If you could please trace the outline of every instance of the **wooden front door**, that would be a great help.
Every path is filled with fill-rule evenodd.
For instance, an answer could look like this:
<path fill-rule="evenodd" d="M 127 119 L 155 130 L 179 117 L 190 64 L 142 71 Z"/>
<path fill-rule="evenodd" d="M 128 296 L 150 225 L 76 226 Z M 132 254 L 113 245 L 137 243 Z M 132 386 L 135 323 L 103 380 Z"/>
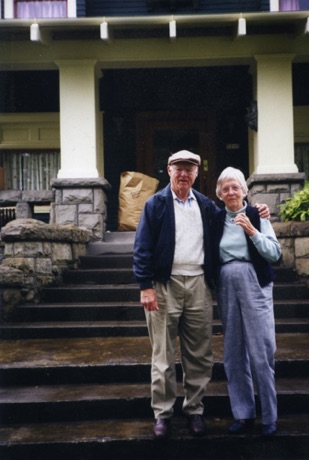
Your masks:
<path fill-rule="evenodd" d="M 160 181 L 159 188 L 164 187 L 169 181 L 169 177 L 167 173 L 167 160 L 170 155 L 180 150 L 188 150 L 200 155 L 202 162 L 199 174 L 194 186 L 198 190 L 209 197 L 215 200 L 216 166 L 216 149 L 215 137 L 216 121 L 213 112 L 154 112 L 156 113 L 147 112 L 138 114 L 136 121 L 137 147 L 137 171 L 141 172 L 150 176 L 155 177 Z"/>

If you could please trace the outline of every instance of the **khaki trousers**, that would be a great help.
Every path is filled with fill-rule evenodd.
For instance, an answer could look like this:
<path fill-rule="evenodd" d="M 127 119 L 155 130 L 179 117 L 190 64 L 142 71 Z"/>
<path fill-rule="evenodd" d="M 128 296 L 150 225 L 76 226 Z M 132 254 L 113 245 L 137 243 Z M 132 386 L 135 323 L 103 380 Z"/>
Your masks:
<path fill-rule="evenodd" d="M 159 311 L 146 312 L 146 316 L 150 340 L 152 347 L 152 368 L 151 372 L 152 382 L 151 386 L 152 400 L 152 407 L 156 418 L 170 418 L 173 414 L 173 408 L 177 394 L 175 363 L 175 353 L 177 334 L 179 334 L 180 352 L 183 375 L 183 383 L 185 394 L 183 405 L 183 412 L 187 415 L 202 414 L 204 409 L 202 400 L 205 394 L 207 385 L 211 378 L 213 361 L 212 354 L 212 327 L 213 309 L 211 292 L 205 282 L 204 275 L 194 276 L 178 276 L 172 276 L 168 285 L 156 283 L 154 287 L 158 298 Z"/>

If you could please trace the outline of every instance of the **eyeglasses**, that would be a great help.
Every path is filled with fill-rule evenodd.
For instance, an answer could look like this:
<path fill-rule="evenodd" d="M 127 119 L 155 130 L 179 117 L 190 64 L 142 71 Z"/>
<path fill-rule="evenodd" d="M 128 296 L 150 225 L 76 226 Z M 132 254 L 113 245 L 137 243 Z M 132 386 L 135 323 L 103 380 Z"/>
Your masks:
<path fill-rule="evenodd" d="M 230 190 L 233 190 L 231 191 L 237 193 L 241 191 L 241 187 L 236 185 L 232 185 L 234 186 L 225 186 L 221 189 L 221 193 L 225 194 L 229 193 Z"/>
<path fill-rule="evenodd" d="M 196 168 L 187 168 L 173 167 L 173 171 L 174 170 L 176 174 L 181 175 L 179 174 L 185 173 L 189 175 L 192 175 L 196 173 Z"/>

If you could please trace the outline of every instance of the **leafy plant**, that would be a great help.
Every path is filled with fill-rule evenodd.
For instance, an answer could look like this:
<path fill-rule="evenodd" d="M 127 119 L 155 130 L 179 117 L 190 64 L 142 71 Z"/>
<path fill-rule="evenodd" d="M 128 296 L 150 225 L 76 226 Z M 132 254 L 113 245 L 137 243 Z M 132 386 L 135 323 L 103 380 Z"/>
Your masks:
<path fill-rule="evenodd" d="M 279 213 L 280 217 L 285 221 L 303 221 L 309 220 L 309 182 L 305 182 L 305 185 L 303 189 L 296 192 L 291 198 L 287 199 L 285 203 L 279 206 L 281 209 Z"/>

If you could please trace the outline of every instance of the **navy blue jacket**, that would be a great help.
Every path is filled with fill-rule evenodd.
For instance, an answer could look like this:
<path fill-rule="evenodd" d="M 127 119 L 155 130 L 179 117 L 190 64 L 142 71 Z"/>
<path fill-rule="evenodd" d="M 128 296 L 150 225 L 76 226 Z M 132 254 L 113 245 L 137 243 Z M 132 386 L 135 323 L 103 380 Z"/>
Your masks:
<path fill-rule="evenodd" d="M 134 248 L 134 256 L 133 269 L 135 277 L 139 284 L 141 290 L 153 287 L 152 281 L 157 281 L 165 284 L 170 280 L 175 248 L 175 219 L 173 197 L 170 184 L 148 199 L 144 207 L 136 233 Z M 213 269 L 210 230 L 211 223 L 214 213 L 218 209 L 212 200 L 193 189 L 194 194 L 200 207 L 203 224 L 204 236 L 204 250 L 205 254 L 204 265 L 205 281 L 212 287 Z"/>

